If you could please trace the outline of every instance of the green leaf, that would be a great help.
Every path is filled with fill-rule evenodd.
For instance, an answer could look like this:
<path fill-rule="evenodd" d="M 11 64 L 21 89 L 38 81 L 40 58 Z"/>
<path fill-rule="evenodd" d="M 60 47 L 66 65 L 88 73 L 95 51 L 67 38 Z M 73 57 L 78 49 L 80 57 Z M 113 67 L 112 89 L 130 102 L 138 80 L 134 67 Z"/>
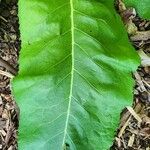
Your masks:
<path fill-rule="evenodd" d="M 133 94 L 133 88 L 134 82 L 131 76 L 131 72 L 134 71 L 139 63 L 139 59 L 135 51 L 130 44 L 120 18 L 114 10 L 113 0 L 61 0 L 19 0 L 19 12 L 22 47 L 19 60 L 20 68 L 19 75 L 13 81 L 13 91 L 20 109 L 19 146 L 19 150 L 61 150 L 65 149 L 76 150 L 106 150 L 111 146 L 116 129 L 119 122 L 119 118 L 121 110 L 132 102 Z"/>
<path fill-rule="evenodd" d="M 137 9 L 137 13 L 142 17 L 147 18 L 145 19 L 150 19 L 150 0 L 124 0 L 125 4 L 128 6 L 133 7 Z"/>

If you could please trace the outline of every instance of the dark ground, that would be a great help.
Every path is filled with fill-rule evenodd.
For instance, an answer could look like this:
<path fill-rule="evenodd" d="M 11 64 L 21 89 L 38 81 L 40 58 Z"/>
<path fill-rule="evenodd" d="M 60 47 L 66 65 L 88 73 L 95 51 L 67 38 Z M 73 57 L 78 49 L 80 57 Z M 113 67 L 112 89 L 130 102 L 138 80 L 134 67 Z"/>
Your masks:
<path fill-rule="evenodd" d="M 18 51 L 20 50 L 19 31 L 18 27 L 17 6 L 17 0 L 2 0 L 0 6 L 0 65 L 5 67 L 0 67 L 0 149 L 5 150 L 13 150 L 17 149 L 17 142 L 16 142 L 18 122 L 17 118 L 18 110 L 13 99 L 11 95 L 10 88 L 10 78 L 12 78 L 12 74 L 17 68 Z M 134 91 L 134 102 L 133 107 L 129 107 L 125 109 L 122 113 L 121 122 L 118 130 L 118 134 L 116 135 L 113 147 L 110 149 L 115 150 L 150 150 L 150 66 L 150 62 L 148 65 L 147 62 L 149 61 L 144 59 L 144 62 L 134 75 L 136 81 L 136 85 Z M 130 36 L 133 45 L 134 45 L 138 52 L 142 50 L 149 56 L 150 50 L 150 38 L 142 39 L 136 39 L 136 41 L 134 36 Z M 133 17 L 132 22 L 138 27 L 138 31 L 150 30 L 150 21 L 143 20 L 138 17 Z M 130 17 L 129 13 L 124 12 L 120 12 L 123 19 L 129 19 Z M 150 37 L 150 33 L 146 32 L 147 36 Z"/>

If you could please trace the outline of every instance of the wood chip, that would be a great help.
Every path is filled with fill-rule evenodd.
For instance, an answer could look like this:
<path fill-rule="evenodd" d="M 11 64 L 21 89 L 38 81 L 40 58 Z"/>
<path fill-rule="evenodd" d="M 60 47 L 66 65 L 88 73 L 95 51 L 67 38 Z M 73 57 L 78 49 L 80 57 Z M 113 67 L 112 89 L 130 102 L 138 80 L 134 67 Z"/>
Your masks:
<path fill-rule="evenodd" d="M 131 118 L 131 116 L 129 116 L 129 117 L 120 130 L 118 134 L 119 139 L 121 137 L 122 137 L 123 134 L 125 130 L 128 125 Z"/>
<path fill-rule="evenodd" d="M 135 32 L 137 33 L 129 38 L 133 41 L 146 41 L 150 39 L 150 30 L 148 31 L 141 31 Z"/>
<path fill-rule="evenodd" d="M 12 145 L 7 149 L 9 150 L 13 150 L 13 146 Z"/>
<path fill-rule="evenodd" d="M 132 137 L 131 135 L 128 142 L 128 146 L 131 147 L 132 147 L 135 139 L 135 134 L 132 134 Z"/>
<path fill-rule="evenodd" d="M 122 141 L 124 148 L 127 149 L 127 145 L 123 137 Z"/>
<path fill-rule="evenodd" d="M 0 70 L 0 74 L 7 77 L 12 79 L 14 76 L 12 74 L 5 71 Z"/>
<path fill-rule="evenodd" d="M 145 85 L 150 89 L 150 84 L 149 84 L 144 80 L 142 80 Z"/>
<path fill-rule="evenodd" d="M 141 64 L 143 67 L 147 67 L 150 66 L 150 57 L 148 55 L 147 56 L 143 50 L 139 50 L 138 53 L 141 59 Z"/>
<path fill-rule="evenodd" d="M 1 95 L 0 97 L 0 105 L 2 105 L 3 104 Z"/>
<path fill-rule="evenodd" d="M 117 142 L 118 147 L 121 147 L 121 139 L 116 137 L 115 139 Z"/>
<path fill-rule="evenodd" d="M 18 74 L 17 73 L 17 70 L 11 65 L 6 61 L 4 60 L 0 57 L 0 66 L 4 67 L 5 68 L 9 71 L 14 75 Z"/>
<path fill-rule="evenodd" d="M 4 136 L 6 136 L 6 132 L 4 130 L 0 130 L 0 133 Z"/>
<path fill-rule="evenodd" d="M 132 107 L 128 106 L 126 107 L 133 117 L 137 120 L 139 124 L 143 121 L 142 120 L 139 116 L 133 109 Z"/>
<path fill-rule="evenodd" d="M 144 85 L 140 76 L 137 71 L 134 73 L 134 75 L 140 87 L 141 92 L 147 91 Z"/>
<path fill-rule="evenodd" d="M 11 137 L 12 133 L 12 125 L 10 125 L 8 131 L 7 129 L 7 133 L 5 137 L 5 141 L 6 145 L 7 145 Z"/>
<path fill-rule="evenodd" d="M 10 120 L 8 119 L 10 118 L 7 110 L 5 109 L 4 109 L 2 114 L 2 118 Z"/>

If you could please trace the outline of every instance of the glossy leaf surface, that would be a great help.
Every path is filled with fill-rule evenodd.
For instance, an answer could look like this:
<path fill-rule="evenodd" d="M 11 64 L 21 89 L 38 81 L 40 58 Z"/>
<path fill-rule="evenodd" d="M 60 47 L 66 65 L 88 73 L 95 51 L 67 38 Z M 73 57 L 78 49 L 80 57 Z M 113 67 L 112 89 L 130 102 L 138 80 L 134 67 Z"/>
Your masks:
<path fill-rule="evenodd" d="M 19 146 L 19 150 L 61 150 L 65 149 L 70 150 L 106 150 L 111 146 L 118 123 L 121 110 L 132 102 L 133 94 L 132 95 L 134 83 L 132 77 L 131 72 L 135 70 L 139 62 L 138 56 L 128 41 L 127 35 L 119 16 L 115 12 L 113 0 L 55 0 L 19 0 L 19 10 L 20 26 L 22 45 L 19 62 L 20 66 L 20 70 L 18 76 L 14 79 L 12 84 L 15 97 L 20 108 Z"/>

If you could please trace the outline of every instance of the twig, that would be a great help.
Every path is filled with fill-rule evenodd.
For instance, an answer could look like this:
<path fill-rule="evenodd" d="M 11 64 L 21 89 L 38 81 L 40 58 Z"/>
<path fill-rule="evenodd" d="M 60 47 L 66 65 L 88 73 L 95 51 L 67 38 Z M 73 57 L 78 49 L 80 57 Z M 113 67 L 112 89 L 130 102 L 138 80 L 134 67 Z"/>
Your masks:
<path fill-rule="evenodd" d="M 8 22 L 4 17 L 0 16 L 0 20 L 1 19 L 5 22 L 7 23 Z"/>
<path fill-rule="evenodd" d="M 14 75 L 17 75 L 17 70 L 7 62 L 0 57 L 0 66 L 3 67 Z"/>

